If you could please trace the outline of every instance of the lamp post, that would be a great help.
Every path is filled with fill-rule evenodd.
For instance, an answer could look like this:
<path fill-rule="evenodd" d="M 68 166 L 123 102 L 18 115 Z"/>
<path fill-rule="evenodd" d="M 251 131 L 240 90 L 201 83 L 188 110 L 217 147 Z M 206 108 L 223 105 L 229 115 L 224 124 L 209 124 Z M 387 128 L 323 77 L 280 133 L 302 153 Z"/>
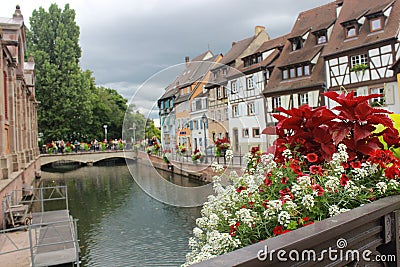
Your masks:
<path fill-rule="evenodd" d="M 206 130 L 206 125 L 208 120 L 206 114 L 204 113 L 201 119 L 203 123 L 204 134 L 204 138 L 205 154 L 205 163 L 208 163 L 207 152 L 207 147 Z"/>
<path fill-rule="evenodd" d="M 103 125 L 105 137 L 105 141 L 107 142 L 107 125 Z"/>
<path fill-rule="evenodd" d="M 134 122 L 132 128 L 129 129 L 133 131 L 133 137 L 132 144 L 134 145 L 136 141 L 136 135 L 135 137 L 136 133 L 136 126 Z"/>

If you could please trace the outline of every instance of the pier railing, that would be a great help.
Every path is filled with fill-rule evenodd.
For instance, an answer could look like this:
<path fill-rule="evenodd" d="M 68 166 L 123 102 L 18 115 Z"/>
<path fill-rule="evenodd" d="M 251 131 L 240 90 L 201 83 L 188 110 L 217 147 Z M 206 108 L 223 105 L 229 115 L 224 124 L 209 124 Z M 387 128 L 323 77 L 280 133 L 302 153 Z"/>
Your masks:
<path fill-rule="evenodd" d="M 69 213 L 68 200 L 68 190 L 67 186 L 55 186 L 53 187 L 42 187 L 30 189 L 31 199 L 30 197 L 29 204 L 34 211 L 31 216 L 32 220 L 31 223 L 17 227 L 0 231 L 0 244 L 2 249 L 0 255 L 24 251 L 30 251 L 31 267 L 48 266 L 70 263 L 74 263 L 79 267 L 79 244 L 77 228 L 77 219 L 73 219 Z M 24 205 L 24 199 L 22 190 L 13 190 L 7 198 L 9 205 Z M 50 201 L 65 201 L 65 209 L 50 210 L 45 208 L 45 203 Z M 20 244 L 14 233 L 17 231 L 28 231 L 29 242 L 29 246 Z"/>
<path fill-rule="evenodd" d="M 35 267 L 61 264 L 73 262 L 79 267 L 79 247 L 77 231 L 77 219 L 72 219 L 71 216 L 68 220 L 40 223 L 3 230 L 0 230 L 0 238 L 2 245 L 2 249 L 0 252 L 0 259 L 2 255 L 19 252 L 25 252 L 29 257 L 31 262 L 30 266 Z M 27 242 L 20 243 L 20 238 L 15 235 L 15 231 L 28 231 L 29 245 L 26 245 Z M 62 260 L 58 261 L 56 257 L 51 257 L 51 254 L 59 254 L 60 250 L 63 255 Z M 64 229 L 67 231 L 71 233 L 67 237 Z"/>

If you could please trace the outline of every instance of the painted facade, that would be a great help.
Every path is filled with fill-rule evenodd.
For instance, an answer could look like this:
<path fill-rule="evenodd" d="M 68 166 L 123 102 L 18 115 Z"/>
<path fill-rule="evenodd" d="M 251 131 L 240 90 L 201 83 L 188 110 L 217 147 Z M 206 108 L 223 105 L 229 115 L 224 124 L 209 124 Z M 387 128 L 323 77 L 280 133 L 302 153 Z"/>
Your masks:
<path fill-rule="evenodd" d="M 209 98 L 212 99 L 212 108 L 209 112 L 212 118 L 218 118 L 211 121 L 211 135 L 218 138 L 223 137 L 229 137 L 234 154 L 241 154 L 248 151 L 251 146 L 258 146 L 262 147 L 265 142 L 265 137 L 261 137 L 261 132 L 265 124 L 261 109 L 263 108 L 262 85 L 262 78 L 257 74 L 252 74 L 245 76 L 239 69 L 243 63 L 243 59 L 252 54 L 266 41 L 269 40 L 269 36 L 266 32 L 264 26 L 256 26 L 254 35 L 248 38 L 233 43 L 231 48 L 222 59 L 217 67 L 212 70 L 212 79 L 207 87 L 209 90 Z M 253 135 L 243 136 L 244 129 L 251 129 Z M 221 117 L 221 122 L 217 120 Z M 229 129 L 228 133 L 225 129 Z"/>

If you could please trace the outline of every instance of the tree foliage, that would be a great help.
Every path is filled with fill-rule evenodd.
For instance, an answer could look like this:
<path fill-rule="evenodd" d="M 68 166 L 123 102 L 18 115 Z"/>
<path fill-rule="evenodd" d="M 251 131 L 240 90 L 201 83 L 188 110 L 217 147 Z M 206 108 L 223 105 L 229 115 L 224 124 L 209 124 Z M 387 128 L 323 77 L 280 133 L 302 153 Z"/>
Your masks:
<path fill-rule="evenodd" d="M 114 89 L 97 86 L 90 70 L 83 71 L 79 65 L 82 52 L 78 42 L 80 33 L 79 27 L 75 22 L 75 12 L 67 3 L 62 11 L 56 4 L 52 4 L 47 12 L 42 7 L 33 11 L 30 21 L 31 26 L 27 34 L 28 54 L 34 55 L 37 75 L 36 86 L 37 97 L 40 102 L 38 113 L 38 120 L 39 132 L 43 133 L 43 139 L 48 140 L 73 140 L 88 141 L 96 139 L 101 140 L 105 138 L 104 125 L 107 125 L 107 139 L 117 139 L 121 138 L 124 116 L 127 109 L 127 101 Z M 132 119 L 138 126 L 143 125 L 143 131 L 138 131 L 139 136 L 144 136 L 145 119 L 143 115 L 135 114 Z"/>
<path fill-rule="evenodd" d="M 81 55 L 81 49 L 78 44 L 79 38 L 79 28 L 75 22 L 75 11 L 69 8 L 67 3 L 62 11 L 56 4 L 52 4 L 47 13 L 41 6 L 38 10 L 34 10 L 30 19 L 31 28 L 27 33 L 28 54 L 32 54 L 35 59 L 37 75 L 36 87 L 37 97 L 41 103 L 38 112 L 38 117 L 39 131 L 43 133 L 45 139 L 78 139 L 87 138 L 90 132 L 87 126 L 91 124 L 93 118 L 91 97 L 90 90 L 94 85 L 94 80 L 80 69 L 79 62 Z"/>

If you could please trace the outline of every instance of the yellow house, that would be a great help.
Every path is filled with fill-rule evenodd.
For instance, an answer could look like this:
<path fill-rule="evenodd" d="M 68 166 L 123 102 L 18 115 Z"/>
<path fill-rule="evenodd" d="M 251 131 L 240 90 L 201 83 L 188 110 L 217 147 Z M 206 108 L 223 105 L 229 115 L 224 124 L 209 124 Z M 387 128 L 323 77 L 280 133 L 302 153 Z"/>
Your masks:
<path fill-rule="evenodd" d="M 199 140 L 192 137 L 193 131 L 198 129 L 198 122 L 192 118 L 192 113 L 196 111 L 196 106 L 192 105 L 194 100 L 198 96 L 203 93 L 205 84 L 207 84 L 210 75 L 209 73 L 211 68 L 213 68 L 215 64 L 221 60 L 222 55 L 215 55 L 209 50 L 190 61 L 188 57 L 185 58 L 186 67 L 183 73 L 178 77 L 177 82 L 178 91 L 175 103 L 176 121 L 176 137 L 178 146 L 184 147 L 189 151 L 191 151 L 198 147 Z"/>

